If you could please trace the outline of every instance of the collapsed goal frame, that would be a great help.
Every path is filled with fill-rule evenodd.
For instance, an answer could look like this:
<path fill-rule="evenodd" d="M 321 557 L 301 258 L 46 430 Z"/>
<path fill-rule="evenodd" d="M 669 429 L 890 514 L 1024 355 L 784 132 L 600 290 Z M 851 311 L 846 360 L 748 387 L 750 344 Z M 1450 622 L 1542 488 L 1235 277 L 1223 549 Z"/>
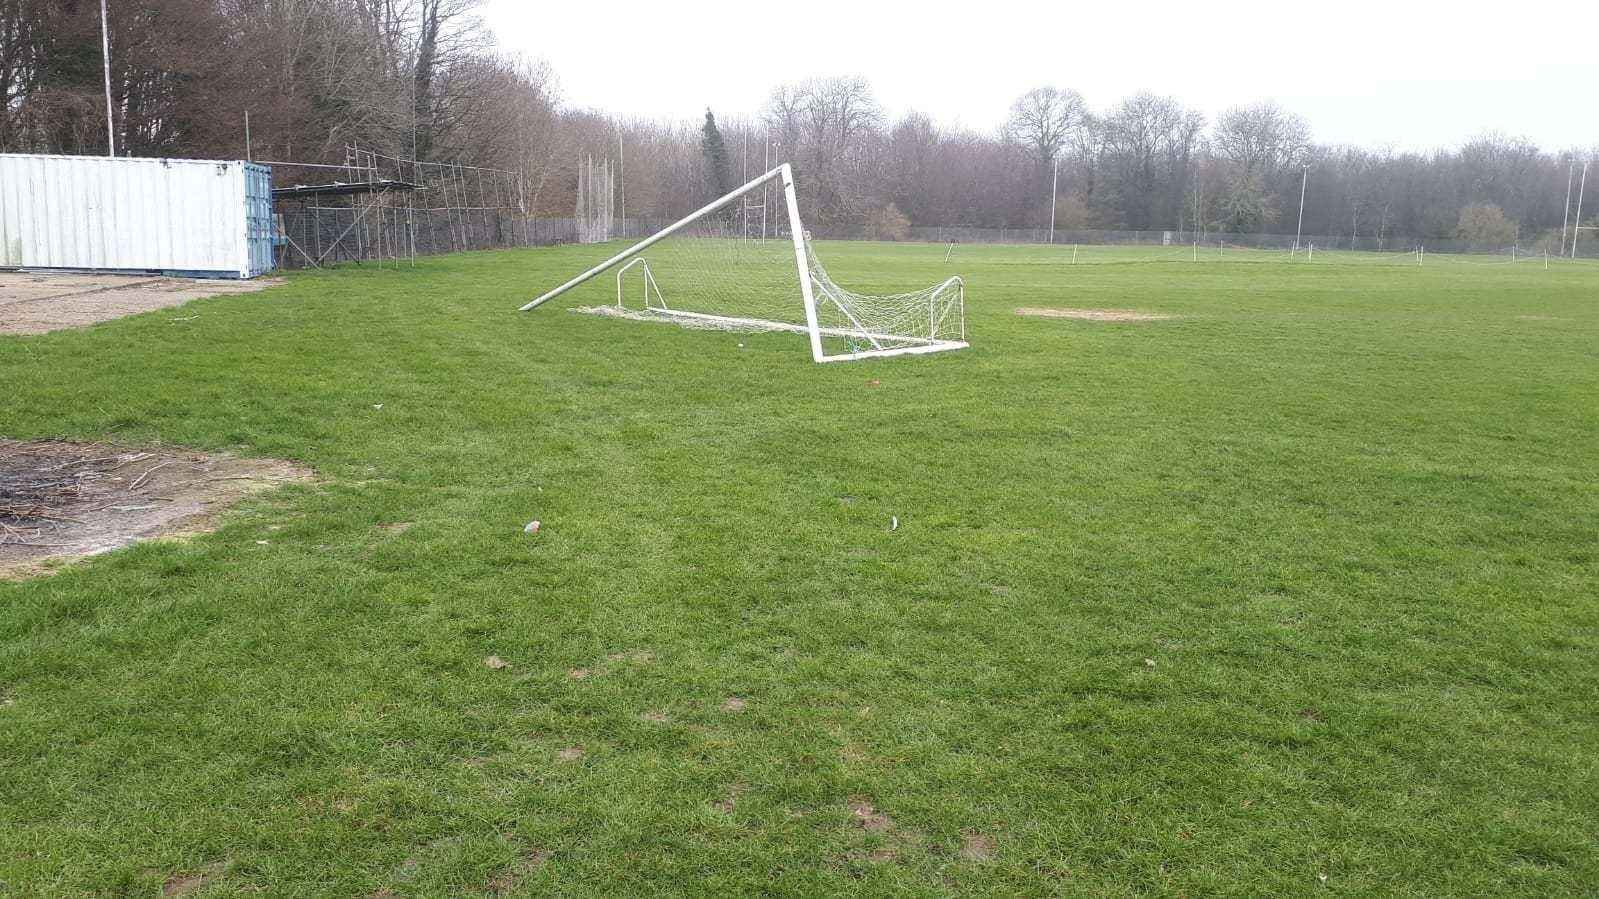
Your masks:
<path fill-rule="evenodd" d="M 924 290 L 885 296 L 854 293 L 836 284 L 821 265 L 801 220 L 791 166 L 786 163 L 754 179 L 520 307 L 527 312 L 620 265 L 616 272 L 619 312 L 622 305 L 622 276 L 642 262 L 646 315 L 710 328 L 787 331 L 807 334 L 814 362 L 827 362 L 947 351 L 969 347 L 964 326 L 964 282 L 958 275 Z M 732 235 L 730 207 L 760 191 L 763 216 L 766 193 L 776 181 L 786 209 L 792 247 L 792 273 L 797 290 L 766 283 L 781 312 L 769 315 L 737 309 L 720 309 L 705 289 L 663 292 L 642 253 L 678 234 L 685 238 L 665 246 L 685 246 L 696 232 L 716 239 L 701 243 L 718 247 L 723 256 L 737 258 L 739 254 L 719 246 L 754 242 L 754 237 Z M 723 299 L 760 292 L 757 285 L 737 283 L 723 290 Z M 793 300 L 803 311 L 803 320 L 793 313 Z M 760 243 L 764 251 L 767 242 L 763 233 Z"/>

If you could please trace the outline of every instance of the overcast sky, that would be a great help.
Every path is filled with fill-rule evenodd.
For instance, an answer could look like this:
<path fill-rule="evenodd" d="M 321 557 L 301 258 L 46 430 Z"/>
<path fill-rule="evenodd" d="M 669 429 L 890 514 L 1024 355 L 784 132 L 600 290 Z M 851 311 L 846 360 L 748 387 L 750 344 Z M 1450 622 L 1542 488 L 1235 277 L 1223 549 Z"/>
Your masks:
<path fill-rule="evenodd" d="M 757 113 L 774 85 L 814 76 L 863 75 L 891 115 L 919 109 L 938 120 L 986 130 L 999 127 L 1013 98 L 1033 87 L 1050 84 L 1078 89 L 1097 111 L 1142 88 L 1174 97 L 1212 119 L 1227 106 L 1274 99 L 1308 119 L 1319 142 L 1417 149 L 1452 146 L 1490 129 L 1530 138 L 1546 149 L 1599 145 L 1599 64 L 1565 39 L 1592 40 L 1599 23 L 1599 2 L 1501 3 L 1342 0 L 1330 3 L 1229 1 L 1220 3 L 1095 2 L 839 2 L 835 0 L 564 3 L 488 0 L 483 16 L 506 49 L 551 62 L 568 105 L 630 116 L 696 121 L 710 105 L 721 118 Z"/>

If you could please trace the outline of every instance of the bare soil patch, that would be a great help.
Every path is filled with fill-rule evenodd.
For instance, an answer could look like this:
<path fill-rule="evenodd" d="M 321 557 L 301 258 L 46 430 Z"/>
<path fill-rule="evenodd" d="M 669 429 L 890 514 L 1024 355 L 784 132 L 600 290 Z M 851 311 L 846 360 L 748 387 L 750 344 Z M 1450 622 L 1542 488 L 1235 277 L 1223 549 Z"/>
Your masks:
<path fill-rule="evenodd" d="M 1145 321 L 1168 320 L 1177 317 L 1172 315 L 1124 310 L 1020 307 L 1016 310 L 1018 315 L 1032 317 L 1061 318 L 1092 321 Z"/>
<path fill-rule="evenodd" d="M 852 797 L 848 803 L 857 827 L 870 833 L 880 833 L 890 830 L 892 826 L 892 821 L 887 815 L 876 809 L 863 797 Z"/>
<path fill-rule="evenodd" d="M 715 804 L 717 810 L 724 813 L 731 813 L 739 801 L 747 791 L 749 785 L 742 783 L 734 783 L 729 787 L 726 797 Z"/>
<path fill-rule="evenodd" d="M 214 280 L 128 275 L 0 272 L 0 334 L 39 334 L 61 329 L 87 326 L 97 322 L 178 305 L 209 296 L 253 292 L 282 283 L 278 279 Z"/>
<path fill-rule="evenodd" d="M 994 842 L 992 838 L 979 834 L 969 834 L 964 837 L 963 844 L 958 853 L 960 858 L 964 860 L 986 860 L 992 858 L 994 851 Z"/>
<path fill-rule="evenodd" d="M 210 455 L 179 447 L 134 448 L 52 441 L 21 441 L 0 439 L 0 578 L 20 579 L 47 572 L 43 562 L 95 555 L 154 537 L 186 536 L 213 529 L 220 510 L 244 496 L 284 483 L 310 479 L 311 471 L 287 461 Z"/>

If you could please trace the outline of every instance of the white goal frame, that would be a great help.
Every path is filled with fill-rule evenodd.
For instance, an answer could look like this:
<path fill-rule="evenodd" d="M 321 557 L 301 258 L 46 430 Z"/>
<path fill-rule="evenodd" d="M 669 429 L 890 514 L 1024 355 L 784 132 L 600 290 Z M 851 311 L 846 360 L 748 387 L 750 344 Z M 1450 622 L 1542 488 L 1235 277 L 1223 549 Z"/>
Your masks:
<path fill-rule="evenodd" d="M 964 283 L 960 277 L 951 277 L 929 292 L 929 335 L 937 334 L 939 324 L 938 301 L 953 291 L 961 331 L 959 340 L 876 333 L 857 320 L 839 293 L 844 292 L 823 273 L 813 272 L 807 245 L 808 235 L 801 221 L 791 165 L 784 163 L 518 308 L 528 312 L 622 263 L 628 263 L 616 272 L 617 307 L 623 307 L 623 275 L 637 264 L 642 266 L 646 312 L 733 325 L 750 325 L 766 330 L 782 330 L 808 334 L 813 360 L 817 363 L 935 352 L 967 348 L 964 321 Z M 775 179 L 781 180 L 793 243 L 798 284 L 806 321 L 804 325 L 710 314 L 670 308 L 641 254 L 653 245 Z M 820 327 L 816 298 L 818 290 L 858 327 L 853 329 Z M 824 336 L 859 338 L 871 344 L 871 348 L 828 354 L 821 341 Z M 889 341 L 913 342 L 905 346 L 882 346 Z M 652 292 L 657 304 L 650 304 Z"/>

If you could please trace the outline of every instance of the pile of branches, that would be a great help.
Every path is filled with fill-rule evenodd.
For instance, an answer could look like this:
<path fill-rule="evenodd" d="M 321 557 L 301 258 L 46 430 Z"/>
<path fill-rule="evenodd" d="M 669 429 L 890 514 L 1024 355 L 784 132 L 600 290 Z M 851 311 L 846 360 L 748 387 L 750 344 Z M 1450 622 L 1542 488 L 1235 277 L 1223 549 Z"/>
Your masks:
<path fill-rule="evenodd" d="M 124 488 L 123 483 L 109 480 L 118 469 L 152 457 L 150 453 L 108 451 L 105 447 L 0 441 L 0 543 L 29 543 L 61 523 L 82 523 L 68 513 L 79 510 L 93 497 Z"/>

